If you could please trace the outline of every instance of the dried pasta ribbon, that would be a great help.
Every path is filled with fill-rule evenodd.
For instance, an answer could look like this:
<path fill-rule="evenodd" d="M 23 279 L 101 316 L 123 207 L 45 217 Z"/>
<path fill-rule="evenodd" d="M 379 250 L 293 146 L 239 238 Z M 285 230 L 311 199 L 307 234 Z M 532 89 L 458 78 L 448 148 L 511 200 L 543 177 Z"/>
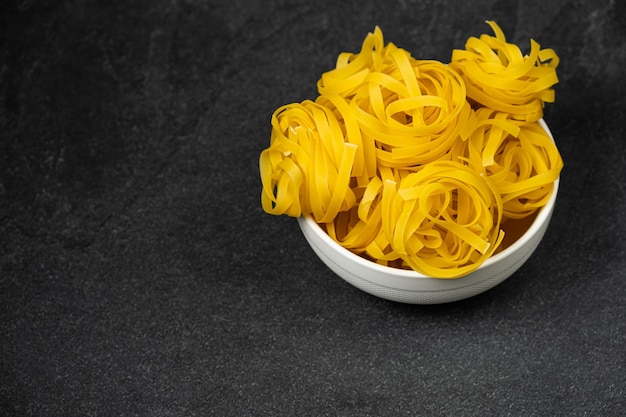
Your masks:
<path fill-rule="evenodd" d="M 324 73 L 318 81 L 317 86 L 320 95 L 330 95 L 337 94 L 345 98 L 352 97 L 358 89 L 362 86 L 365 79 L 370 71 L 377 71 L 383 63 L 384 57 L 397 48 L 391 43 L 385 45 L 383 35 L 380 28 L 377 25 L 374 32 L 367 35 L 363 42 L 359 53 L 342 52 L 338 57 L 335 68 Z"/>
<path fill-rule="evenodd" d="M 332 222 L 324 225 L 330 236 L 341 245 L 380 264 L 411 269 L 426 275 L 441 278 L 457 278 L 473 271 L 492 255 L 502 241 L 504 233 L 500 228 L 503 210 L 502 202 L 497 191 L 491 182 L 468 166 L 452 161 L 436 161 L 425 165 L 418 171 L 387 171 L 375 178 L 362 196 L 368 209 L 356 208 L 342 213 Z"/>
<path fill-rule="evenodd" d="M 497 189 L 503 201 L 504 217 L 518 219 L 530 215 L 546 204 L 552 193 L 555 180 L 559 177 L 563 162 L 557 147 L 546 131 L 536 122 L 525 122 L 513 119 L 509 114 L 481 107 L 476 113 L 478 121 L 477 127 L 461 151 L 456 152 L 461 160 L 466 160 L 477 171 L 488 177 Z"/>
<path fill-rule="evenodd" d="M 529 55 L 524 56 L 516 45 L 508 43 L 500 27 L 494 21 L 487 21 L 496 36 L 482 35 L 478 38 L 470 37 L 466 43 L 465 50 L 453 50 L 450 66 L 460 73 L 467 86 L 467 97 L 483 106 L 511 114 L 514 119 L 531 122 L 536 121 L 542 117 L 544 102 L 553 102 L 555 98 L 552 86 L 559 82 L 555 71 L 560 59 L 552 49 L 541 49 L 539 44 L 531 39 Z"/>
<path fill-rule="evenodd" d="M 409 171 L 402 172 L 397 170 L 382 169 L 378 176 L 374 177 L 363 191 L 359 205 L 346 212 L 340 213 L 334 221 L 323 225 L 331 238 L 344 247 L 371 260 L 384 265 L 394 263 L 399 267 L 403 267 L 399 254 L 392 248 L 382 228 L 383 222 L 382 213 L 389 214 L 388 205 L 396 193 L 396 181 L 400 181 Z M 387 220 L 386 225 L 391 224 Z"/>
<path fill-rule="evenodd" d="M 352 172 L 352 176 L 356 178 L 359 186 L 366 187 L 371 177 L 376 176 L 376 161 L 375 146 L 374 142 L 363 136 L 355 115 L 347 101 L 337 94 L 330 95 L 322 95 L 317 98 L 316 102 L 329 109 L 340 124 L 344 130 L 344 140 L 356 146 L 356 152 Z"/>
<path fill-rule="evenodd" d="M 324 223 L 331 221 L 341 211 L 347 210 L 356 205 L 356 197 L 349 186 L 354 162 L 358 146 L 345 140 L 344 129 L 330 108 L 311 101 L 305 101 L 280 107 L 273 113 L 270 146 L 261 153 L 259 162 L 263 189 L 261 197 L 263 209 L 268 213 L 278 215 L 284 214 L 295 217 L 301 216 L 302 212 L 311 213 L 316 221 Z"/>
<path fill-rule="evenodd" d="M 473 129 L 474 118 L 470 104 L 466 101 L 466 88 L 462 77 L 448 65 L 432 60 L 418 60 L 412 57 L 409 52 L 390 43 L 385 44 L 382 33 L 378 27 L 366 37 L 359 54 L 345 53 L 340 55 L 335 69 L 324 73 L 318 82 L 320 97 L 333 98 L 333 104 L 344 116 L 348 114 L 346 106 L 352 111 L 349 119 L 356 119 L 360 130 L 360 144 L 365 148 L 361 151 L 365 158 L 357 157 L 358 163 L 364 158 L 367 162 L 365 176 L 371 177 L 373 173 L 371 162 L 397 168 L 413 167 L 445 157 L 456 141 L 466 139 Z M 362 177 L 359 184 L 364 185 Z"/>
<path fill-rule="evenodd" d="M 473 111 L 466 99 L 466 89 L 461 77 L 448 66 L 436 61 L 417 60 L 401 49 L 396 49 L 389 55 L 385 73 L 372 73 L 366 78 L 367 86 L 358 91 L 350 103 L 355 113 L 364 137 L 372 139 L 376 145 L 376 157 L 378 164 L 396 168 L 408 168 L 445 158 L 457 140 L 465 140 L 473 129 L 474 116 Z"/>
<path fill-rule="evenodd" d="M 387 204 L 383 205 L 382 226 L 386 238 L 405 263 L 413 269 L 423 274 L 440 278 L 456 278 L 469 273 L 479 267 L 495 250 L 500 243 L 504 234 L 500 228 L 502 217 L 502 202 L 499 195 L 490 181 L 470 168 L 458 162 L 448 161 L 437 161 L 424 165 L 418 172 L 411 172 L 403 178 Z"/>
<path fill-rule="evenodd" d="M 380 234 L 381 216 L 380 198 L 382 191 L 382 182 L 379 177 L 374 177 L 364 191 L 361 199 L 359 205 L 346 212 L 342 212 L 331 222 L 324 225 L 329 236 L 343 246 L 357 253 L 364 253 L 366 249 L 376 238 Z"/>

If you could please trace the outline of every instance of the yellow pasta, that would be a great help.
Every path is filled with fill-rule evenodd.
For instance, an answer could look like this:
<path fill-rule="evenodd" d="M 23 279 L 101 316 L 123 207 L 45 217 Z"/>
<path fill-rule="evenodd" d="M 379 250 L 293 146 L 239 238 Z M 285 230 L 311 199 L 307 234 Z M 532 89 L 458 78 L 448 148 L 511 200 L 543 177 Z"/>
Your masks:
<path fill-rule="evenodd" d="M 388 227 L 382 226 L 387 233 L 393 247 L 410 267 L 427 275 L 443 278 L 454 278 L 465 275 L 474 270 L 494 252 L 504 235 L 500 228 L 502 217 L 502 202 L 491 182 L 468 167 L 452 161 L 436 161 L 424 166 L 421 170 L 406 176 L 400 183 L 391 205 L 389 216 L 383 215 L 383 221 L 391 222 Z"/>
<path fill-rule="evenodd" d="M 333 240 L 357 254 L 385 266 L 411 269 L 435 278 L 458 278 L 475 270 L 499 248 L 504 236 L 501 226 L 506 220 L 524 218 L 547 203 L 563 165 L 558 148 L 537 122 L 542 115 L 544 102 L 553 102 L 558 56 L 550 49 L 542 49 L 532 40 L 530 54 L 524 57 L 516 46 L 508 43 L 497 23 L 488 22 L 496 35 L 468 39 L 465 50 L 454 50 L 450 65 L 436 61 L 415 59 L 405 50 L 385 41 L 379 27 L 366 36 L 358 53 L 339 53 L 335 68 L 322 74 L 317 84 L 319 96 L 315 99 L 281 106 L 272 114 L 270 146 L 261 152 L 259 163 L 262 184 L 261 203 L 267 214 L 294 216 L 311 215 Z"/>
<path fill-rule="evenodd" d="M 355 54 L 346 52 L 339 54 L 335 68 L 323 74 L 317 84 L 320 95 L 337 94 L 345 98 L 348 98 L 354 95 L 356 90 L 360 88 L 370 71 L 379 71 L 383 64 L 384 58 L 397 47 L 391 43 L 384 45 L 383 34 L 379 27 L 376 27 L 374 32 L 367 35 L 363 42 L 361 50 L 358 54 Z"/>
<path fill-rule="evenodd" d="M 466 139 L 472 130 L 473 116 L 472 110 L 466 99 L 465 87 L 459 75 L 443 64 L 435 61 L 414 60 L 406 53 L 398 53 L 392 54 L 394 64 L 388 66 L 389 74 L 373 73 L 368 79 L 367 86 L 358 91 L 351 103 L 364 136 L 372 139 L 376 145 L 376 156 L 378 164 L 396 168 L 408 168 L 445 158 L 455 141 Z"/>
<path fill-rule="evenodd" d="M 345 142 L 343 129 L 330 109 L 310 100 L 280 107 L 272 117 L 272 132 L 269 147 L 261 153 L 259 162 L 263 187 L 262 196 L 262 206 L 267 213 L 278 215 L 285 214 L 296 217 L 300 216 L 302 212 L 311 213 L 317 221 L 323 223 L 331 221 L 339 211 L 348 209 L 356 204 L 356 198 L 349 186 L 357 145 Z"/>
<path fill-rule="evenodd" d="M 474 170 L 483 174 L 492 181 L 503 201 L 505 217 L 519 219 L 527 216 L 544 206 L 551 195 L 555 180 L 559 177 L 563 164 L 559 151 L 553 141 L 537 122 L 524 122 L 513 119 L 511 115 L 486 108 L 480 108 L 476 113 L 478 121 L 477 127 L 468 141 L 460 144 L 463 149 L 455 151 L 459 160 L 467 160 Z"/>
<path fill-rule="evenodd" d="M 372 194 L 367 200 L 371 213 L 365 216 L 355 215 L 355 210 L 343 214 L 325 227 L 329 235 L 344 246 L 382 264 L 407 267 L 429 276 L 440 278 L 456 278 L 467 274 L 479 267 L 482 262 L 494 253 L 504 235 L 500 227 L 503 212 L 501 198 L 491 182 L 469 167 L 458 162 L 448 161 L 436 161 L 425 165 L 415 172 L 407 171 L 399 172 L 398 180 L 376 178 L 372 183 Z"/>
<path fill-rule="evenodd" d="M 345 104 L 349 106 L 358 123 L 366 154 L 375 154 L 377 164 L 398 168 L 413 167 L 445 157 L 455 141 L 467 138 L 472 129 L 474 120 L 471 107 L 466 99 L 466 88 L 461 76 L 447 65 L 434 60 L 418 60 L 412 57 L 409 52 L 390 43 L 385 46 L 380 28 L 376 28 L 375 32 L 367 36 L 359 54 L 341 54 L 335 69 L 323 74 L 318 83 L 318 89 L 321 97 L 330 96 L 343 99 Z M 371 169 L 367 173 L 373 175 Z"/>
<path fill-rule="evenodd" d="M 555 71 L 560 61 L 553 49 L 541 49 L 537 42 L 530 40 L 530 54 L 525 56 L 516 45 L 508 43 L 500 27 L 494 21 L 487 21 L 496 36 L 482 35 L 478 38 L 470 37 L 466 43 L 466 50 L 453 50 L 450 66 L 460 73 L 466 84 L 468 97 L 479 105 L 511 114 L 513 118 L 528 122 L 536 121 L 543 116 L 544 102 L 554 102 L 554 91 L 551 87 L 559 81 Z"/>

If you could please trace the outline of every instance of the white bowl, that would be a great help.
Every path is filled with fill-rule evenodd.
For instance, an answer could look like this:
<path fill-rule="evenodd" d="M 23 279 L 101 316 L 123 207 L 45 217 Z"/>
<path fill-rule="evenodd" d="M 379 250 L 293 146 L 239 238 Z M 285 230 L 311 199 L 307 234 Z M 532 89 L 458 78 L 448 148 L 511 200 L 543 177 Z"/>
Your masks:
<path fill-rule="evenodd" d="M 463 277 L 454 279 L 442 279 L 432 278 L 413 271 L 384 266 L 368 260 L 344 248 L 337 243 L 309 216 L 302 216 L 297 220 L 305 238 L 313 250 L 330 269 L 350 284 L 372 295 L 393 301 L 412 304 L 438 304 L 456 301 L 474 296 L 490 289 L 502 282 L 518 270 L 533 253 L 545 234 L 553 212 L 558 192 L 559 180 L 557 179 L 551 196 L 547 204 L 538 211 L 537 215 L 517 224 L 518 233 L 507 231 L 507 235 L 513 236 L 517 239 L 509 244 L 505 249 L 489 258 L 475 271 Z M 544 121 L 540 120 L 542 126 L 552 138 L 552 135 Z"/>

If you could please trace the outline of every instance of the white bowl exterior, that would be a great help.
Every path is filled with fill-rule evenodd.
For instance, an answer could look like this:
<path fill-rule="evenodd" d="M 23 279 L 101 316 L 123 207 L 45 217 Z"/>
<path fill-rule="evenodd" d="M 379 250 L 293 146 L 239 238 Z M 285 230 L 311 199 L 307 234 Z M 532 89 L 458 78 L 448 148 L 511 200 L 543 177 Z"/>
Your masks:
<path fill-rule="evenodd" d="M 370 294 L 392 301 L 414 304 L 435 304 L 451 302 L 471 297 L 494 287 L 515 273 L 532 254 L 545 234 L 553 212 L 558 191 L 559 181 L 557 179 L 549 202 L 540 210 L 530 227 L 519 239 L 506 249 L 485 261 L 478 269 L 463 277 L 452 279 L 440 279 L 428 277 L 413 271 L 383 266 L 363 258 L 336 243 L 309 215 L 298 218 L 298 223 L 306 240 L 317 255 L 330 269 L 350 284 Z M 552 136 L 544 121 L 540 120 L 542 127 Z"/>

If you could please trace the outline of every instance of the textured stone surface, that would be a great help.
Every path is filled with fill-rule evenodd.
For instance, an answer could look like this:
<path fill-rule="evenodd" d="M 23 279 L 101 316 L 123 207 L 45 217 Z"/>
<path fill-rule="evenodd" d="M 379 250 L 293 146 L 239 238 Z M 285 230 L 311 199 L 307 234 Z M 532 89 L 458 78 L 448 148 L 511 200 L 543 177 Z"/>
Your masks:
<path fill-rule="evenodd" d="M 8 1 L 0 9 L 0 415 L 14 416 L 378 415 L 622 415 L 625 408 L 626 235 L 626 154 L 624 132 L 626 45 L 625 3 L 617 1 L 317 1 Z M 371 297 L 343 282 L 322 265 L 306 244 L 293 219 L 264 215 L 259 202 L 258 154 L 269 142 L 269 116 L 278 105 L 315 97 L 317 77 L 332 66 L 339 51 L 357 51 L 365 34 L 379 24 L 387 39 L 421 57 L 448 61 L 452 47 L 462 47 L 467 37 L 489 32 L 485 19 L 497 19 L 510 40 L 525 48 L 530 37 L 561 55 L 557 101 L 545 114 L 565 161 L 558 204 L 549 232 L 531 260 L 513 277 L 487 293 L 455 304 L 427 307 L 399 305 Z"/>

